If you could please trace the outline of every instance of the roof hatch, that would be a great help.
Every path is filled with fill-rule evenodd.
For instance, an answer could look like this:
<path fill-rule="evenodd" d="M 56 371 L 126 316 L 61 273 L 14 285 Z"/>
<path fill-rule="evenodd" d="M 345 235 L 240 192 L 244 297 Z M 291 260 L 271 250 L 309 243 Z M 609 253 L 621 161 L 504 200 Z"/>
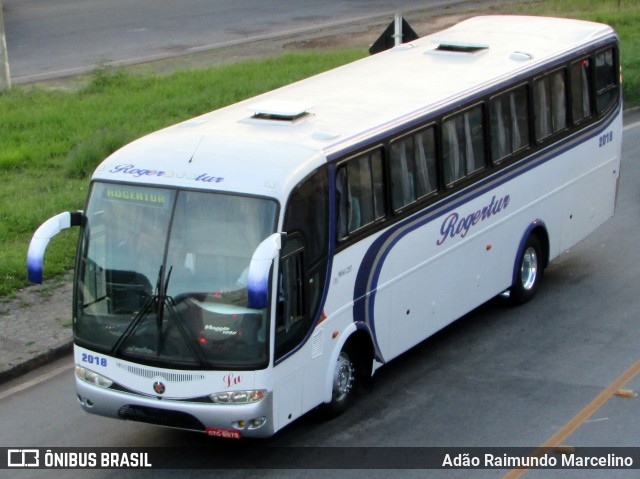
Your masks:
<path fill-rule="evenodd" d="M 452 42 L 447 41 L 443 42 L 440 42 L 436 48 L 429 51 L 433 53 L 439 52 L 446 53 L 475 54 L 489 49 L 489 45 L 485 44 L 468 43 L 458 42 Z"/>
<path fill-rule="evenodd" d="M 293 123 L 309 115 L 310 105 L 295 102 L 279 101 L 264 101 L 266 102 L 256 103 L 246 108 L 252 113 L 251 119 L 281 122 L 286 122 Z"/>

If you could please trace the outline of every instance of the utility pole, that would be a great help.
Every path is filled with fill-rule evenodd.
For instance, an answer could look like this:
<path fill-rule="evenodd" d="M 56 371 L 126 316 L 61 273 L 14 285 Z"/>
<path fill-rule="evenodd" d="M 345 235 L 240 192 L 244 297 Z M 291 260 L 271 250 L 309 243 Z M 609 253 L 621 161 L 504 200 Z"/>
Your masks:
<path fill-rule="evenodd" d="M 0 0 L 0 53 L 2 57 L 2 67 L 0 73 L 0 93 L 7 89 L 11 88 L 11 81 L 9 63 L 4 21 L 3 8 L 3 0 Z"/>

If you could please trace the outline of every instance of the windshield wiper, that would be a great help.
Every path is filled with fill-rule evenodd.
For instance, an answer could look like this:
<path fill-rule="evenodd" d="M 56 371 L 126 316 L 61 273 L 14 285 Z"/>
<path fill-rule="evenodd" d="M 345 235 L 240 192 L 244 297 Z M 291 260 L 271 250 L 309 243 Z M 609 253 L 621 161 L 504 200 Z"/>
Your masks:
<path fill-rule="evenodd" d="M 111 356 L 117 356 L 120 350 L 126 341 L 132 334 L 138 325 L 151 309 L 158 298 L 157 294 L 163 270 L 162 264 L 160 267 L 156 284 L 156 291 L 146 299 L 143 305 L 123 333 L 118 339 L 114 345 L 111 352 Z"/>
<path fill-rule="evenodd" d="M 171 296 L 167 295 L 168 287 L 173 267 L 169 268 L 166 278 L 163 278 L 164 274 L 164 266 L 160 266 L 154 293 L 148 297 L 140 310 L 133 319 L 112 349 L 112 355 L 117 356 L 119 352 L 145 316 L 155 309 L 156 317 L 156 355 L 161 356 L 163 352 L 166 329 L 163 332 L 165 307 L 169 315 L 169 319 L 177 328 L 193 358 L 198 362 L 201 367 L 206 367 L 206 360 L 196 341 L 193 339 L 184 323 L 182 313 L 178 311 L 175 307 L 177 303 Z"/>
<path fill-rule="evenodd" d="M 162 330 L 165 306 L 169 301 L 166 295 L 168 284 L 172 270 L 172 266 L 169 270 L 166 280 L 162 283 L 162 275 L 164 266 L 161 266 L 159 275 L 157 280 L 156 289 L 156 330 L 157 328 L 156 338 L 157 342 L 156 347 L 156 353 L 159 357 L 162 352 L 164 344 L 164 337 Z"/>

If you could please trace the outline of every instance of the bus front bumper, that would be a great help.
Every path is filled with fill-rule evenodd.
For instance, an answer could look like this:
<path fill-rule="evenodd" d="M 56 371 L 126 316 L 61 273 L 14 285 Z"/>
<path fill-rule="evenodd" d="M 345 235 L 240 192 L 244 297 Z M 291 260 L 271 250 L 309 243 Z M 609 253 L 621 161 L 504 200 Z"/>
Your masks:
<path fill-rule="evenodd" d="M 201 432 L 217 437 L 230 438 L 253 437 L 269 437 L 275 432 L 272 417 L 273 406 L 271 391 L 259 402 L 239 405 L 227 404 L 200 403 L 136 395 L 95 386 L 76 378 L 76 390 L 79 403 L 86 412 L 101 416 L 140 422 L 173 428 Z"/>

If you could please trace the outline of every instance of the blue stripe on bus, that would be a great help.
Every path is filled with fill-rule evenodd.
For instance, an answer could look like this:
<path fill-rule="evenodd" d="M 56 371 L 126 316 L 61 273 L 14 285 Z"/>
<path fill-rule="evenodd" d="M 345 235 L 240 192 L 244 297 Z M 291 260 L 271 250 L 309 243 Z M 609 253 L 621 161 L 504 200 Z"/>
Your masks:
<path fill-rule="evenodd" d="M 535 153 L 527 159 L 513 164 L 461 191 L 391 226 L 374 241 L 364 256 L 357 274 L 353 298 L 354 302 L 353 317 L 354 322 L 363 322 L 371 332 L 377 361 L 384 362 L 377 338 L 374 317 L 374 304 L 380 274 L 386 258 L 397 242 L 406 235 L 439 217 L 466 204 L 493 189 L 559 156 L 579 144 L 596 137 L 609 127 L 620 113 L 620 104 L 604 120 L 593 124 L 581 131 Z"/>

